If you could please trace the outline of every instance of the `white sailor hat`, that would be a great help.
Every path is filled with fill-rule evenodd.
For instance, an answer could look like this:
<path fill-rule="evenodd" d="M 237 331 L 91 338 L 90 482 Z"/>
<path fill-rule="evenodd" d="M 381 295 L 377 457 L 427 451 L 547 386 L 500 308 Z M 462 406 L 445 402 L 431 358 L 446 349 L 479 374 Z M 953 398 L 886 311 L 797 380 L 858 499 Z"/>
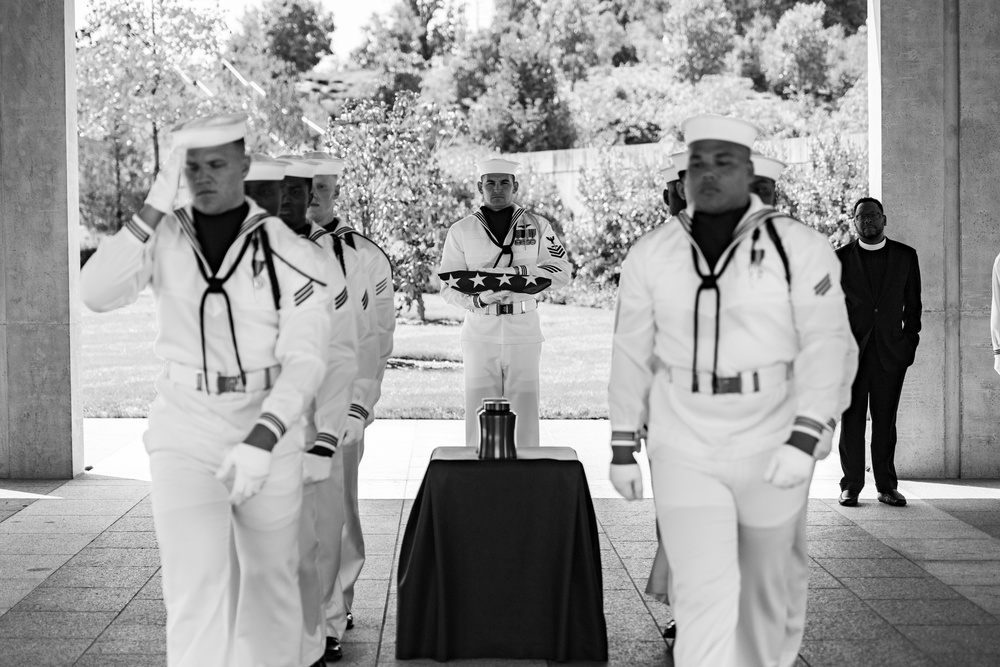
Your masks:
<path fill-rule="evenodd" d="M 268 155 L 261 153 L 254 153 L 250 155 L 250 163 L 249 170 L 244 179 L 246 181 L 279 181 L 283 180 L 288 162 L 275 159 Z"/>
<path fill-rule="evenodd" d="M 301 156 L 293 155 L 278 155 L 278 159 L 288 163 L 285 172 L 284 177 L 297 177 L 310 179 L 315 175 L 318 164 L 316 161 L 308 160 Z"/>
<path fill-rule="evenodd" d="M 344 168 L 344 161 L 340 158 L 334 157 L 324 152 L 318 151 L 306 153 L 302 156 L 307 159 L 318 163 L 313 176 L 328 175 L 342 175 Z"/>
<path fill-rule="evenodd" d="M 666 182 L 672 182 L 680 179 L 680 172 L 686 171 L 689 155 L 688 150 L 670 155 L 671 165 L 659 172 L 666 178 Z"/>
<path fill-rule="evenodd" d="M 520 167 L 520 163 L 508 160 L 498 158 L 482 160 L 476 163 L 477 175 L 480 179 L 483 175 L 492 173 L 505 174 L 510 174 L 516 176 Z"/>
<path fill-rule="evenodd" d="M 752 153 L 751 158 L 754 168 L 755 176 L 760 176 L 768 178 L 776 182 L 787 166 L 787 164 L 776 159 L 757 153 Z"/>
<path fill-rule="evenodd" d="M 200 148 L 223 145 L 244 138 L 247 130 L 247 116 L 242 113 L 235 113 L 195 118 L 177 125 L 172 129 L 172 140 L 174 146 L 186 148 Z"/>
<path fill-rule="evenodd" d="M 761 130 L 754 124 L 741 119 L 710 114 L 702 114 L 687 119 L 681 123 L 681 128 L 686 144 L 690 147 L 693 143 L 703 140 L 718 140 L 738 144 L 752 149 L 756 138 Z"/>

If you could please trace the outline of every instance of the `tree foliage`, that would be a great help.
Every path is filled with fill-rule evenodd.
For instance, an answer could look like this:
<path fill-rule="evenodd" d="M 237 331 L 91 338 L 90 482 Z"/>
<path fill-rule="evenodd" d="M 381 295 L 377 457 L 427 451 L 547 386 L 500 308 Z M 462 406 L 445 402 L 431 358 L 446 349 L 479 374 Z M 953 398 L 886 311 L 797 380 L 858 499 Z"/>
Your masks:
<path fill-rule="evenodd" d="M 319 61 L 322 55 L 331 52 L 331 35 L 335 28 L 332 15 L 324 11 L 321 4 L 316 0 L 266 0 L 261 7 L 260 16 L 262 18 L 267 51 L 288 65 L 291 71 L 301 73 L 312 69 Z"/>
<path fill-rule="evenodd" d="M 455 200 L 437 162 L 436 151 L 461 131 L 461 118 L 456 114 L 419 101 L 415 94 L 404 92 L 397 95 L 394 106 L 369 100 L 359 101 L 344 110 L 337 122 L 331 122 L 326 144 L 344 156 L 345 170 L 340 199 L 339 217 L 375 240 L 388 254 L 393 264 L 395 284 L 407 307 L 416 306 L 419 318 L 424 318 L 423 294 L 428 290 L 430 277 L 439 262 L 442 244 L 449 224 L 456 220 Z"/>
<path fill-rule="evenodd" d="M 164 134 L 181 119 L 197 115 L 213 107 L 212 98 L 192 84 L 211 77 L 217 62 L 217 38 L 221 25 L 217 15 L 197 9 L 180 0 L 160 0 L 154 3 L 122 3 L 111 0 L 92 0 L 83 26 L 77 33 L 77 75 L 78 127 L 80 136 L 81 220 L 91 228 L 115 232 L 134 211 L 137 192 L 144 193 L 164 156 L 160 154 Z"/>
<path fill-rule="evenodd" d="M 671 4 L 665 19 L 667 25 L 673 29 L 668 32 L 667 61 L 676 66 L 681 77 L 693 84 L 706 75 L 719 73 L 723 70 L 727 56 L 734 46 L 734 21 L 723 0 L 677 0 Z"/>
<path fill-rule="evenodd" d="M 469 126 L 472 137 L 484 145 L 506 153 L 511 152 L 560 149 L 572 147 L 575 137 L 575 131 L 567 102 L 560 96 L 559 78 L 552 63 L 551 48 L 542 34 L 533 29 L 521 34 L 511 31 L 500 37 L 498 65 L 493 71 L 486 74 L 484 82 L 485 90 L 470 111 Z"/>
<path fill-rule="evenodd" d="M 851 231 L 852 206 L 857 199 L 868 194 L 868 151 L 866 146 L 843 140 L 836 134 L 810 138 L 810 162 L 805 165 L 791 165 L 779 181 L 777 191 L 778 207 L 827 236 L 836 248 L 850 240 Z"/>
<path fill-rule="evenodd" d="M 783 15 L 775 27 L 775 31 L 765 39 L 761 56 L 762 68 L 772 89 L 780 93 L 816 93 L 828 87 L 827 55 L 831 43 L 821 20 L 826 9 L 821 2 L 811 4 L 799 3 Z"/>

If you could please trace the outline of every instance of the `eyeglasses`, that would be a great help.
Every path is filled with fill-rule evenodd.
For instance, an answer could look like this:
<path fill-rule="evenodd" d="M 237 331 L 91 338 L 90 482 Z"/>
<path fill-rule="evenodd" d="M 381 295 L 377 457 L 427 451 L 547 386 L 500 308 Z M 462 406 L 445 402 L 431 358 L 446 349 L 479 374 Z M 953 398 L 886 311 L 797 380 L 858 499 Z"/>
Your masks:
<path fill-rule="evenodd" d="M 881 219 L 882 215 L 877 212 L 870 212 L 866 213 L 855 215 L 855 220 L 860 222 L 864 222 L 877 221 Z"/>

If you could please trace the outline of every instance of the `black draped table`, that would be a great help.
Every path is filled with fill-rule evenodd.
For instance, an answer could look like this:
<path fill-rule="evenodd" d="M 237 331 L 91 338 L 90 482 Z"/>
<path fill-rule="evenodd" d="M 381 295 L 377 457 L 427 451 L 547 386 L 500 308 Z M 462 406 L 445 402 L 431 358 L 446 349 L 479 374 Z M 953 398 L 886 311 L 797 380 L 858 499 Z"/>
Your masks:
<path fill-rule="evenodd" d="M 474 448 L 444 447 L 435 450 L 413 505 L 403 538 L 398 569 L 398 607 L 396 653 L 398 659 L 431 658 L 437 660 L 487 658 L 607 661 L 607 636 L 603 608 L 602 570 L 595 514 L 584 469 L 572 449 L 551 447 L 518 449 L 518 460 L 478 460 Z"/>

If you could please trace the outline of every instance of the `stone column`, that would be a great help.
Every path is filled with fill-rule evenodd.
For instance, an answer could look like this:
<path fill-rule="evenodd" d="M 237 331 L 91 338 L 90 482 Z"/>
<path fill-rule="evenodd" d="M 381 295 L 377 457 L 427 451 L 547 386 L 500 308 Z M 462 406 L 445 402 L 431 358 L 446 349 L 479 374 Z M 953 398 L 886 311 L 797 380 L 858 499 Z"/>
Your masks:
<path fill-rule="evenodd" d="M 0 478 L 70 478 L 82 470 L 82 423 L 76 399 L 78 336 L 77 278 L 79 274 L 74 12 L 74 0 L 33 0 L 29 2 L 0 2 Z"/>
<path fill-rule="evenodd" d="M 1000 112 L 997 101 L 1000 79 L 1000 19 L 993 0 L 874 0 L 878 14 L 881 94 L 881 190 L 888 218 L 887 235 L 918 249 L 923 285 L 923 330 L 915 364 L 908 372 L 899 411 L 896 467 L 901 477 L 1000 477 L 1000 378 L 994 373 L 989 328 L 990 278 L 993 259 L 1000 250 L 1000 151 Z"/>

